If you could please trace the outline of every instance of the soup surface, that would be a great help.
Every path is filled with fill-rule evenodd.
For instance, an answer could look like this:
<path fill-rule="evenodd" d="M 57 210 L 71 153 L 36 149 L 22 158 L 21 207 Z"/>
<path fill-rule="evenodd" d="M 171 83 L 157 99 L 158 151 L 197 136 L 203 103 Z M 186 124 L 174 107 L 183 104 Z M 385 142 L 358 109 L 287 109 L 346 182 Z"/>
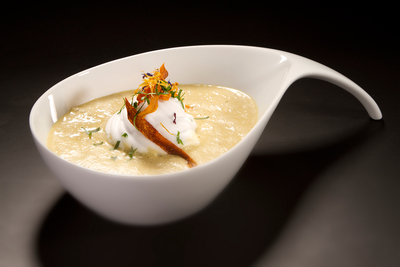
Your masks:
<path fill-rule="evenodd" d="M 133 150 L 122 150 L 107 142 L 105 127 L 110 117 L 121 109 L 124 97 L 131 98 L 133 91 L 122 92 L 99 98 L 73 108 L 54 124 L 48 136 L 47 145 L 56 154 L 69 161 L 94 170 L 111 173 L 116 173 L 132 175 L 150 175 L 177 172 L 189 168 L 185 159 L 178 156 L 153 152 L 145 153 L 140 153 Z M 237 144 L 251 129 L 257 121 L 258 117 L 257 107 L 253 99 L 239 90 L 223 87 L 207 85 L 181 85 L 178 87 L 185 92 L 185 98 L 186 112 L 193 116 L 197 125 L 196 133 L 200 141 L 196 143 L 187 145 L 182 148 L 198 165 L 205 163 L 220 156 Z"/>

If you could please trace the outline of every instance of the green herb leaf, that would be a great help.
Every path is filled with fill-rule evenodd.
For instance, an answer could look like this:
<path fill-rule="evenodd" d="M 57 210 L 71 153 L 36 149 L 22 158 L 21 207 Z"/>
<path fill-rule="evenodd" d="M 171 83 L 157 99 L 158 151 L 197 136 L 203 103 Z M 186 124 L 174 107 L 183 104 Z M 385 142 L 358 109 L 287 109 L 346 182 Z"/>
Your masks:
<path fill-rule="evenodd" d="M 177 135 L 177 143 L 180 144 L 184 145 L 181 139 L 180 138 L 180 133 L 178 130 Z"/>
<path fill-rule="evenodd" d="M 182 97 L 186 94 L 184 92 L 182 95 L 183 90 L 181 89 L 179 89 L 178 93 L 176 96 L 176 91 L 171 92 L 171 97 L 178 99 L 179 102 L 180 100 L 183 109 L 185 109 L 184 103 L 183 102 L 184 98 Z"/>
<path fill-rule="evenodd" d="M 184 98 L 183 97 L 185 93 L 182 94 L 183 90 L 181 89 L 179 89 L 179 91 L 177 95 L 175 95 L 176 91 L 172 92 L 171 95 L 174 98 L 178 99 L 179 102 L 180 100 L 183 109 L 185 109 L 184 103 L 183 102 Z"/>
<path fill-rule="evenodd" d="M 209 119 L 209 116 L 204 116 L 206 117 L 199 117 L 193 119 L 200 120 Z"/>
<path fill-rule="evenodd" d="M 115 150 L 119 147 L 120 141 L 117 141 L 113 149 L 109 149 L 111 150 Z"/>
<path fill-rule="evenodd" d="M 122 136 L 123 137 L 127 138 L 129 136 L 127 135 L 129 134 L 126 133 L 122 134 Z"/>
<path fill-rule="evenodd" d="M 119 114 L 120 114 L 125 107 L 126 103 L 125 105 L 125 100 L 123 97 L 123 104 L 120 110 L 118 110 L 120 111 L 116 113 Z"/>
<path fill-rule="evenodd" d="M 128 155 L 130 159 L 130 161 L 133 157 L 134 152 L 138 149 L 137 148 L 135 149 L 134 150 L 132 146 L 131 149 L 131 150 L 128 154 Z"/>
<path fill-rule="evenodd" d="M 139 113 L 140 113 L 143 106 L 143 104 L 142 104 L 139 109 L 139 111 L 138 109 L 135 115 L 133 120 L 133 124 L 138 131 L 139 131 L 139 130 L 136 125 L 136 118 Z"/>
<path fill-rule="evenodd" d="M 88 134 L 89 138 L 92 138 L 92 133 L 94 133 L 100 131 L 100 127 L 97 128 L 93 130 L 88 130 L 83 127 L 80 127 L 86 132 L 84 133 Z"/>
<path fill-rule="evenodd" d="M 94 146 L 98 146 L 103 144 L 105 142 L 101 141 L 100 143 L 93 143 Z"/>
<path fill-rule="evenodd" d="M 150 94 L 146 94 L 146 96 L 144 96 L 143 96 L 141 100 L 146 101 L 148 105 L 150 104 L 150 100 L 147 96 L 148 95 Z"/>

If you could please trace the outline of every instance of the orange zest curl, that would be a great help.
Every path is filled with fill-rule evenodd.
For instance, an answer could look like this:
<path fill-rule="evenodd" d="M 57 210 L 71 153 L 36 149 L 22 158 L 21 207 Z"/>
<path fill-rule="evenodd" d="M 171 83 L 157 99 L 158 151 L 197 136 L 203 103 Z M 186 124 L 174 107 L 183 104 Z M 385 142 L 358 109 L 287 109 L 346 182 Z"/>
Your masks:
<path fill-rule="evenodd" d="M 197 166 L 196 162 L 184 151 L 171 142 L 158 132 L 143 116 L 138 116 L 143 112 L 138 112 L 130 103 L 126 97 L 125 99 L 125 103 L 127 111 L 128 120 L 137 128 L 139 132 L 141 132 L 144 136 L 157 145 L 167 153 L 170 154 L 179 156 L 186 160 L 190 168 Z"/>

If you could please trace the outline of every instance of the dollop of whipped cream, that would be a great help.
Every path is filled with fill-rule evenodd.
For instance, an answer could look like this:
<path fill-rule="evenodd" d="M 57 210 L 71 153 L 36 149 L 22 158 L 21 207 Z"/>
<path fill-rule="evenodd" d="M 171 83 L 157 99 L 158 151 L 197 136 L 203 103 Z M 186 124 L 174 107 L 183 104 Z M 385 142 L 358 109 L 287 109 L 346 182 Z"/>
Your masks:
<path fill-rule="evenodd" d="M 146 115 L 145 118 L 159 133 L 174 144 L 181 148 L 191 145 L 199 145 L 199 138 L 195 132 L 197 125 L 192 115 L 186 113 L 182 106 L 181 102 L 175 98 L 171 98 L 167 101 L 159 100 L 157 110 L 154 112 Z M 159 154 L 166 154 L 166 152 L 139 132 L 133 124 L 129 121 L 126 108 L 123 108 L 121 112 L 114 114 L 108 121 L 105 129 L 108 142 L 114 145 L 119 141 L 119 148 L 127 151 L 134 150 L 141 153 L 146 153 L 153 151 Z M 147 106 L 146 100 L 143 104 L 142 110 L 144 110 Z M 179 133 L 179 139 L 182 141 L 183 145 L 178 143 L 178 131 Z"/>

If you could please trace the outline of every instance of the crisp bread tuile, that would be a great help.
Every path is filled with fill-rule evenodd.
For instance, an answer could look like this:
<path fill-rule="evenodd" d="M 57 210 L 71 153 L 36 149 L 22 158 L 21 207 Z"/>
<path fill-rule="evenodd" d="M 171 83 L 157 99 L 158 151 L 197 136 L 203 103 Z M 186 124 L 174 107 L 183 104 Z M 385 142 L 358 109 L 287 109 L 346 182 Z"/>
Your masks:
<path fill-rule="evenodd" d="M 167 153 L 170 154 L 179 156 L 183 158 L 187 161 L 190 168 L 197 166 L 196 162 L 184 151 L 171 142 L 159 133 L 142 115 L 142 117 L 136 116 L 142 113 L 137 114 L 137 110 L 131 105 L 127 98 L 125 98 L 125 103 L 127 111 L 128 120 L 147 138 L 157 145 Z"/>
<path fill-rule="evenodd" d="M 165 67 L 165 63 L 163 63 L 160 68 L 159 70 L 161 75 L 162 80 L 163 79 L 167 78 L 169 74 Z"/>

